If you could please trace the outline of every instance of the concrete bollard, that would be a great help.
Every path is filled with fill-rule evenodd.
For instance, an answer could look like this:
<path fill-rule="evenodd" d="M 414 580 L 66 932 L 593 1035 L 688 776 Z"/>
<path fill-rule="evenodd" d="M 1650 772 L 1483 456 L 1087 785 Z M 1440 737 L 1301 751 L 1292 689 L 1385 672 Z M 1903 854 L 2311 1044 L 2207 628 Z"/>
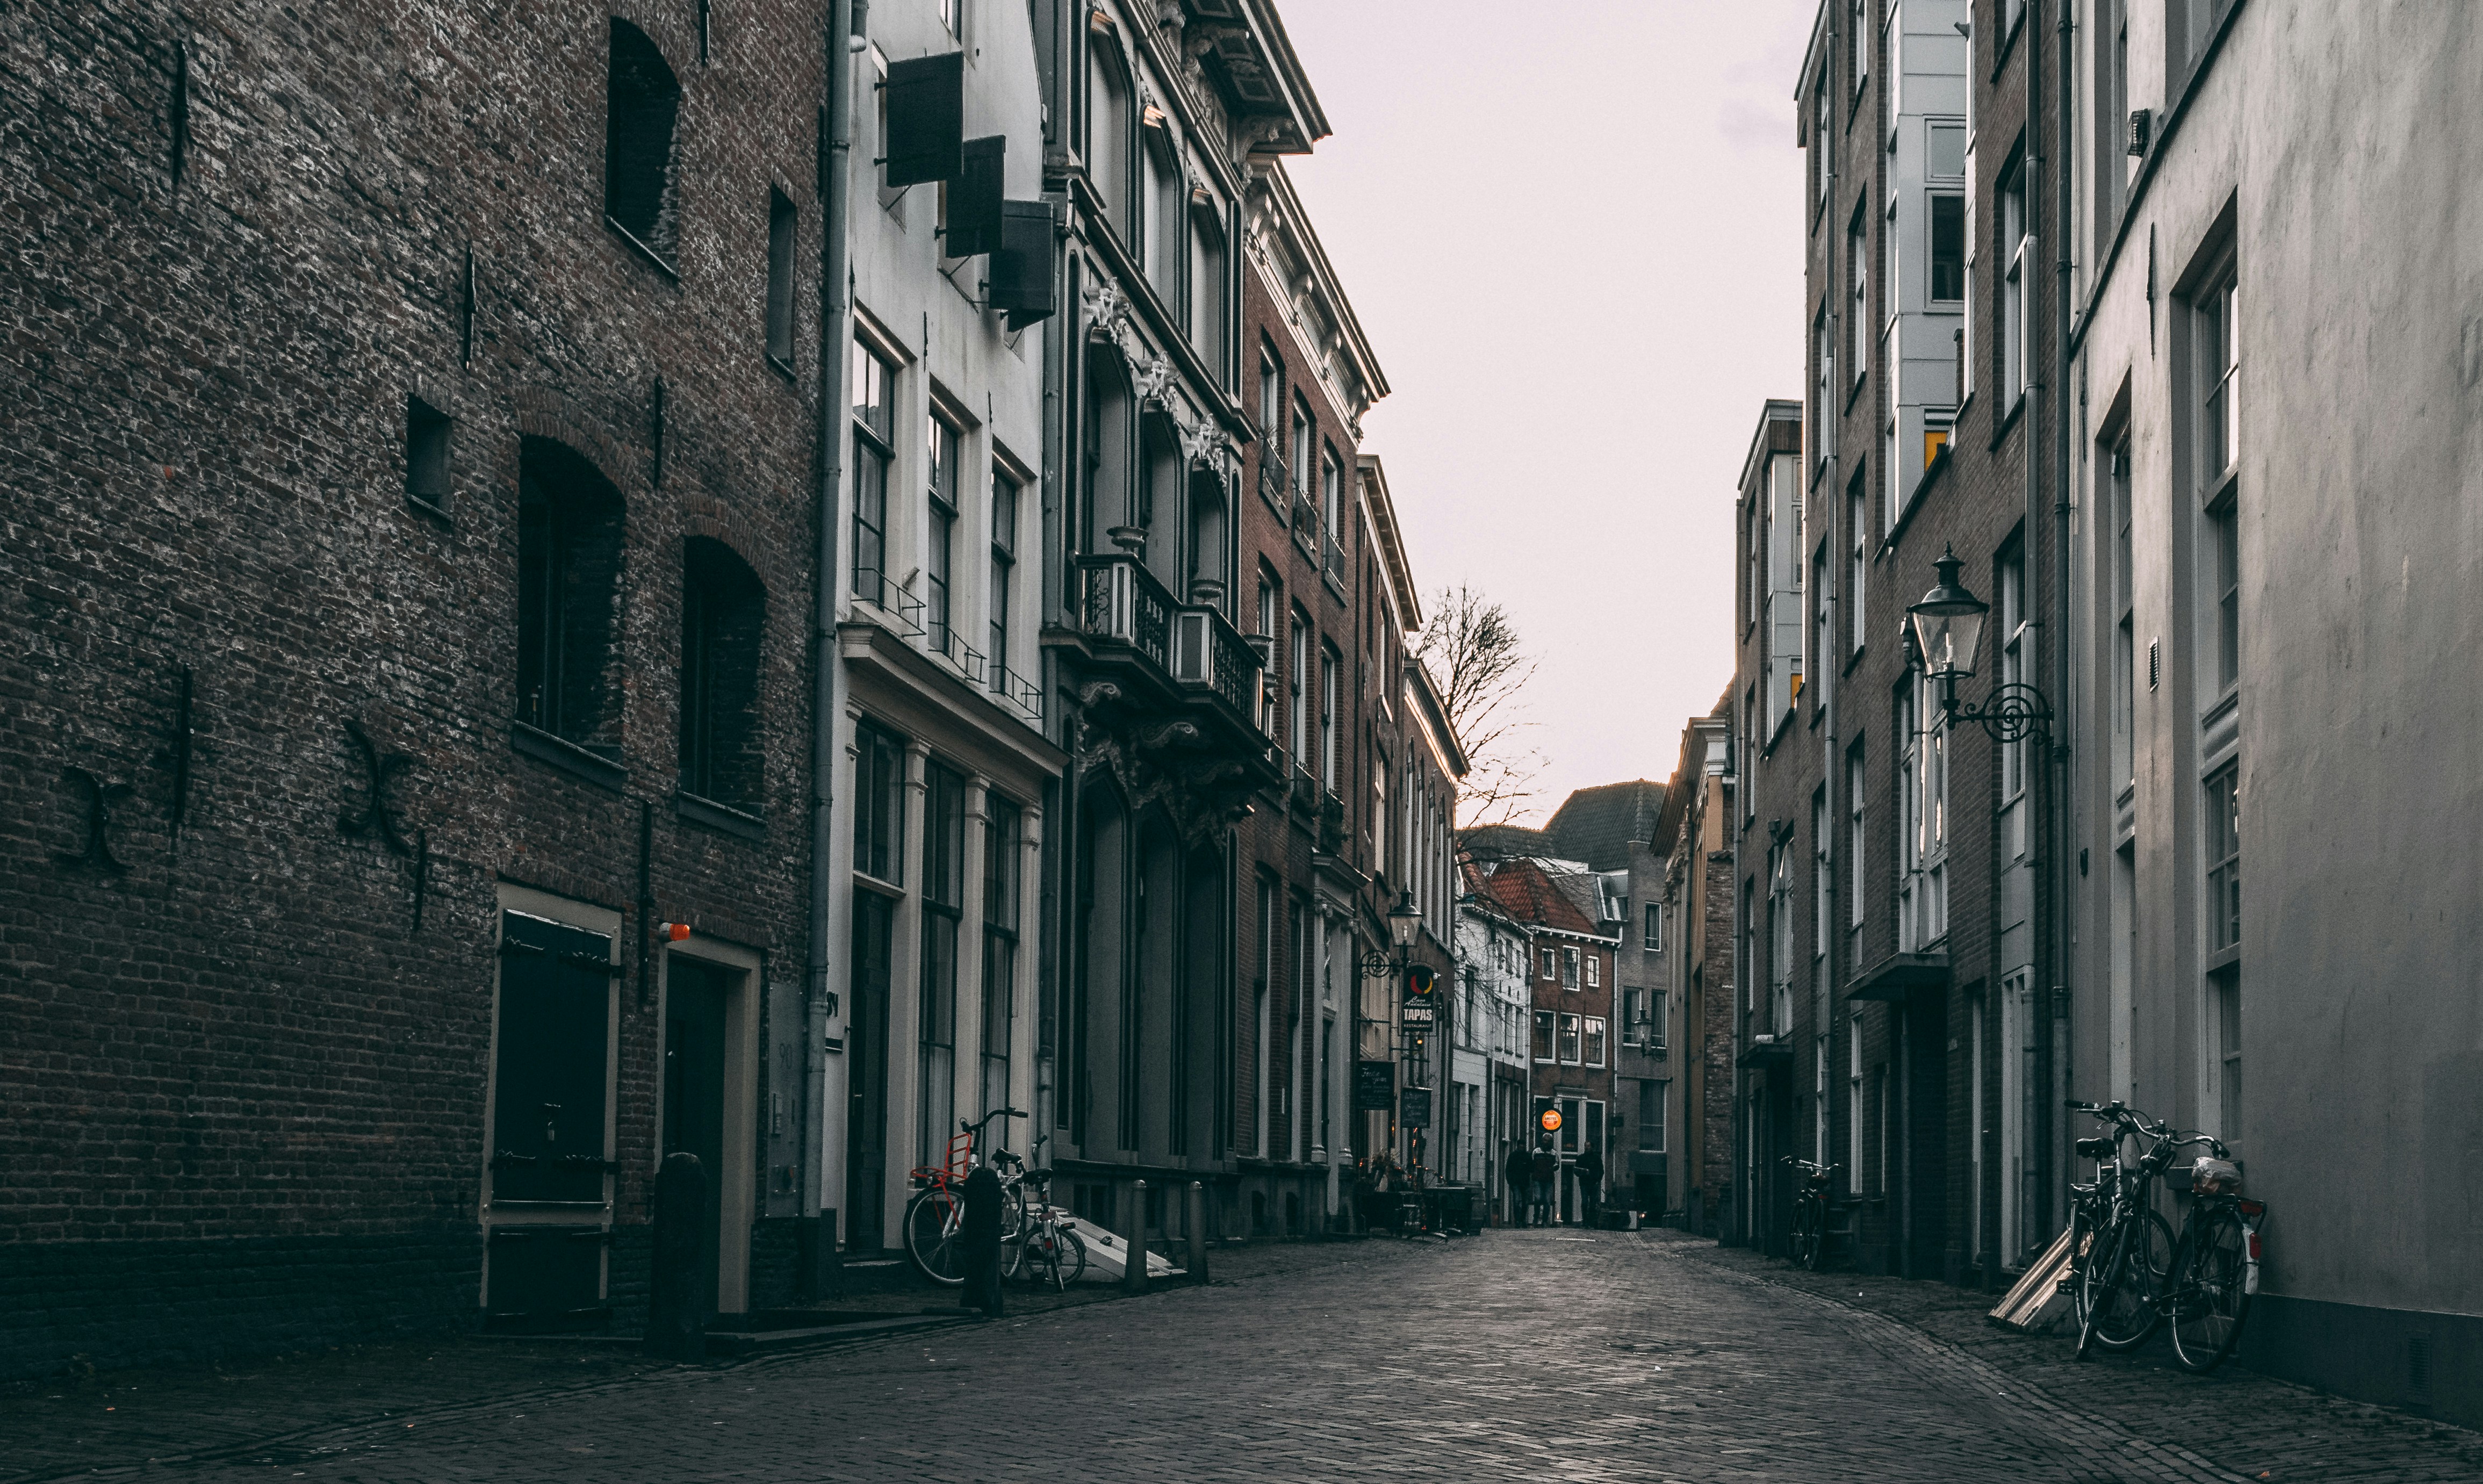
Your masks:
<path fill-rule="evenodd" d="M 1122 1286 L 1125 1294 L 1142 1294 L 1147 1291 L 1148 1282 L 1146 1198 L 1148 1189 L 1147 1182 L 1142 1179 L 1134 1181 L 1134 1210 L 1126 1235 L 1125 1267 Z"/>
<path fill-rule="evenodd" d="M 650 1352 L 679 1363 L 705 1359 L 707 1312 L 703 1265 L 705 1229 L 708 1205 L 707 1177 L 696 1155 L 678 1151 L 664 1158 L 655 1180 L 653 1218 L 649 1320 L 643 1342 Z"/>
<path fill-rule="evenodd" d="M 1187 1201 L 1188 1255 L 1188 1279 L 1193 1284 L 1203 1285 L 1209 1282 L 1208 1256 L 1207 1205 L 1203 1183 L 1193 1180 L 1188 1187 Z"/>

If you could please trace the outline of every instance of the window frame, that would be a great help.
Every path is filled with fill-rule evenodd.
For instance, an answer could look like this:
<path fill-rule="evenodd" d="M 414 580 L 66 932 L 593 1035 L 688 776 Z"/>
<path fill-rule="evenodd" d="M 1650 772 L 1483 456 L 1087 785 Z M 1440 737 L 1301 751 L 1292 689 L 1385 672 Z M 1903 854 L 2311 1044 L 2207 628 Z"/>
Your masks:
<path fill-rule="evenodd" d="M 1024 484 L 1004 465 L 995 461 L 992 466 L 988 576 L 986 591 L 989 682 L 992 691 L 1007 696 L 1010 674 L 1011 609 Z"/>
<path fill-rule="evenodd" d="M 923 530 L 923 630 L 926 647 L 955 659 L 954 606 L 954 547 L 960 509 L 958 488 L 968 435 L 961 422 L 933 399 L 925 414 L 925 515 Z"/>
<path fill-rule="evenodd" d="M 898 367 L 894 360 L 859 334 L 853 339 L 847 397 L 854 446 L 853 548 L 848 564 L 855 600 L 866 600 L 886 607 L 888 550 L 887 486 L 896 459 L 894 437 L 894 390 Z M 867 551 L 877 565 L 865 566 Z"/>

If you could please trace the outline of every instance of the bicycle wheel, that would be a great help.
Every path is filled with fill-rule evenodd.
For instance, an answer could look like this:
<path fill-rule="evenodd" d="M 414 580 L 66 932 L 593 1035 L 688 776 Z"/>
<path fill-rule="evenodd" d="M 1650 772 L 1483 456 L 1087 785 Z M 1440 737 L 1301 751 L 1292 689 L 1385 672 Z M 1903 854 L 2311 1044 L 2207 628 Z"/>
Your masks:
<path fill-rule="evenodd" d="M 936 1186 L 918 1193 L 909 1204 L 904 1218 L 905 1244 L 909 1259 L 924 1277 L 944 1285 L 961 1285 L 964 1280 L 962 1245 L 959 1235 L 960 1205 L 949 1191 Z"/>
<path fill-rule="evenodd" d="M 1001 1227 L 1001 1275 L 1003 1279 L 1013 1277 L 1023 1260 L 1024 1248 L 1031 1230 L 1023 1194 L 1017 1185 L 1004 1186 Z"/>
<path fill-rule="evenodd" d="M 2240 1213 L 2228 1206 L 2194 1218 L 2185 1238 L 2190 1244 L 2172 1288 L 2173 1343 L 2176 1358 L 2185 1368 L 2203 1373 L 2218 1367 L 2234 1350 L 2251 1301 L 2247 1288 L 2249 1233 Z"/>
<path fill-rule="evenodd" d="M 1791 1238 L 1791 1258 L 1796 1266 L 1810 1270 L 1818 1270 L 1823 1243 L 1820 1213 L 1816 1202 L 1805 1199 L 1798 1204 L 1795 1224 Z"/>
<path fill-rule="evenodd" d="M 2104 1260 L 2087 1271 L 2092 1284 L 2087 1294 L 2088 1334 L 2093 1342 L 2111 1350 L 2127 1350 L 2151 1337 L 2163 1317 L 2157 1302 L 2172 1245 L 2170 1228 L 2159 1214 L 2149 1210 L 2135 1213 L 2102 1236 Z"/>
<path fill-rule="evenodd" d="M 1063 1289 L 1081 1279 L 1087 1266 L 1087 1254 L 1083 1242 L 1074 1231 L 1062 1230 L 1056 1232 L 1056 1285 Z"/>

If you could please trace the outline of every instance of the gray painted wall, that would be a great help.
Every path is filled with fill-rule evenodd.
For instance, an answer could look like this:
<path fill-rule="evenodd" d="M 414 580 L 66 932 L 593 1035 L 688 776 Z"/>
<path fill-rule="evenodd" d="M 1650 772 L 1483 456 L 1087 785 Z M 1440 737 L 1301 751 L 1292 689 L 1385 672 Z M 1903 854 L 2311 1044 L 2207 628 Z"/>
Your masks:
<path fill-rule="evenodd" d="M 2255 1360 L 2327 1385 L 2471 1418 L 2483 1405 L 2483 193 L 2460 188 L 2482 159 L 2483 10 L 2443 5 L 2302 6 L 2241 4 L 2184 100 L 2167 55 L 2162 6 L 2131 6 L 2129 103 L 2156 111 L 2159 143 L 2115 253 L 2078 267 L 2080 306 L 2101 282 L 2073 373 L 2072 483 L 2080 498 L 2076 810 L 2091 867 L 2080 882 L 2074 1089 L 2221 1133 L 2246 1161 L 2249 1192 L 2270 1203 L 2262 1304 L 2250 1339 Z M 2181 385 L 2198 353 L 2183 293 L 2229 225 L 2239 280 L 2238 703 L 2220 716 L 2208 673 L 2215 631 L 2196 459 L 2200 431 Z M 2204 916 L 2203 777 L 2237 757 L 2243 825 L 2239 1116 L 2225 1121 Z M 2116 683 L 2109 463 L 2097 441 L 2124 415 L 2130 443 L 2136 680 L 2134 786 L 2124 799 L 2111 730 Z M 2096 131 L 2080 128 L 2078 210 L 2093 212 L 2099 171 L 2139 165 L 2088 147 Z M 2081 116 L 2092 106 L 2096 36 L 2080 42 Z M 2135 870 L 2115 888 L 2114 851 L 2127 842 Z M 2161 645 L 2161 679 L 2149 686 L 2149 645 Z M 2098 240 L 2091 215 L 2073 241 Z"/>

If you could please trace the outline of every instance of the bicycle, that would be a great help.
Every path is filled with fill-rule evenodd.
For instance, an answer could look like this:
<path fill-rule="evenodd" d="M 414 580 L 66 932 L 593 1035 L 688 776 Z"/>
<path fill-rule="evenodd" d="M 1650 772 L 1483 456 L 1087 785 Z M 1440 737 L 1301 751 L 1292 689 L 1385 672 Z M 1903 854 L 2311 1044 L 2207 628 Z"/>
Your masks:
<path fill-rule="evenodd" d="M 1028 1118 L 1024 1111 L 1006 1107 L 990 1111 L 981 1120 L 960 1122 L 961 1132 L 949 1138 L 944 1166 L 914 1168 L 908 1177 L 917 1188 L 904 1212 L 903 1228 L 907 1256 L 918 1271 L 934 1283 L 948 1286 L 961 1285 L 965 1280 L 961 1235 L 963 1209 L 962 1184 L 972 1170 L 982 1135 L 990 1121 L 1005 1117 Z M 1004 1244 L 1025 1228 L 1023 1196 L 1004 1183 L 1001 1232 Z"/>
<path fill-rule="evenodd" d="M 2169 1318 L 2176 1362 L 2195 1373 L 2212 1371 L 2232 1354 L 2258 1283 L 2264 1204 L 2240 1197 L 2241 1172 L 2221 1141 L 2203 1133 L 2178 1134 L 2165 1125 L 2131 1116 L 2123 1121 L 2154 1141 L 2141 1158 L 2135 1188 L 2150 1198 L 2146 1207 L 2114 1203 L 2126 1216 L 2114 1227 L 2099 1272 L 2102 1289 L 2090 1295 L 2089 1322 L 2101 1338 L 2104 1327 L 2113 1329 L 2112 1347 L 2126 1348 L 2149 1337 Z M 2167 1226 L 2151 1208 L 2151 1181 L 2167 1171 L 2178 1151 L 2196 1146 L 2207 1150 L 2188 1167 L 2192 1201 L 2181 1230 L 2160 1273 L 2151 1260 L 2136 1260 L 2130 1233 L 2163 1230 Z M 2145 1220 L 2128 1219 L 2143 1208 Z"/>
<path fill-rule="evenodd" d="M 1834 1164 L 1821 1164 L 1785 1154 L 1779 1161 L 1796 1169 L 1802 1182 L 1796 1195 L 1795 1220 L 1791 1240 L 1792 1259 L 1796 1265 L 1814 1272 L 1825 1271 L 1830 1237 L 1830 1194 L 1833 1184 Z"/>
<path fill-rule="evenodd" d="M 1035 1197 L 1028 1206 L 1027 1222 L 1004 1271 L 1007 1276 L 1039 1286 L 1049 1284 L 1059 1291 L 1082 1278 L 1087 1260 L 1084 1244 L 1074 1229 L 1075 1221 L 1050 1203 L 1051 1169 L 1036 1169 L 1025 1172 L 1024 1180 Z"/>
<path fill-rule="evenodd" d="M 2148 1312 L 2131 1307 L 2114 1280 L 2118 1264 L 2128 1259 L 2141 1263 L 2150 1284 L 2169 1273 L 2173 1237 L 2170 1227 L 2154 1209 L 2153 1184 L 2171 1151 L 2152 1162 L 2143 1156 L 2133 1168 L 2120 1158 L 2121 1140 L 2132 1135 L 2161 1139 L 2167 1129 L 2117 1100 L 2103 1105 L 2072 1100 L 2067 1106 L 2105 1122 L 2110 1133 L 2077 1139 L 2073 1147 L 2078 1156 L 2096 1161 L 2096 1180 L 2071 1184 L 2072 1219 L 2069 1289 L 2079 1335 L 2075 1355 L 2082 1358 L 2093 1343 L 2123 1351 L 2143 1342 L 2154 1330 Z"/>

